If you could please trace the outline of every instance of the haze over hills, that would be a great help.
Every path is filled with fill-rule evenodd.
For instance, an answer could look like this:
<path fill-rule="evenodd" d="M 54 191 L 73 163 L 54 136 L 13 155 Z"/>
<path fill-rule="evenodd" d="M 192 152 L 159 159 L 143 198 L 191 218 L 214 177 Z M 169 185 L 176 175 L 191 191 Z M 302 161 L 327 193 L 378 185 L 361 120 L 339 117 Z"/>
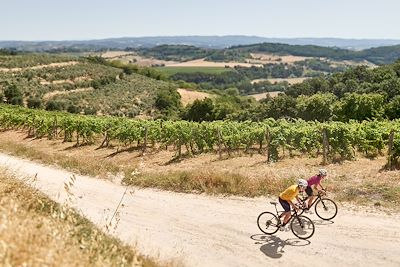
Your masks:
<path fill-rule="evenodd" d="M 91 40 L 37 41 L 20 41 L 16 40 L 6 41 L 0 41 L 0 48 L 14 48 L 18 50 L 33 51 L 41 51 L 61 49 L 65 48 L 70 49 L 88 50 L 101 49 L 120 49 L 144 47 L 152 47 L 163 44 L 183 44 L 206 48 L 224 48 L 237 45 L 244 45 L 262 43 L 280 43 L 294 45 L 312 45 L 343 48 L 348 49 L 359 50 L 376 47 L 384 46 L 388 46 L 400 44 L 400 39 L 353 39 L 331 38 L 271 38 L 255 36 L 230 35 L 228 36 L 165 36 L 143 37 L 128 37 Z"/>

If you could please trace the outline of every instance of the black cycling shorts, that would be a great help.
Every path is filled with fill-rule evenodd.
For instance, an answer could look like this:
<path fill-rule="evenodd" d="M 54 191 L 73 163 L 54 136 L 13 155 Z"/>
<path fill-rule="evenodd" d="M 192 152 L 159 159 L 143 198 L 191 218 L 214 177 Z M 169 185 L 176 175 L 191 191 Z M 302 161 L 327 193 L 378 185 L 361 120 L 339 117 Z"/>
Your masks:
<path fill-rule="evenodd" d="M 280 198 L 279 197 L 279 201 L 285 211 L 288 212 L 291 210 L 289 202 Z"/>
<path fill-rule="evenodd" d="M 313 191 L 311 187 L 309 186 L 307 186 L 305 190 L 305 192 L 306 192 L 308 196 L 312 196 L 313 195 Z"/>

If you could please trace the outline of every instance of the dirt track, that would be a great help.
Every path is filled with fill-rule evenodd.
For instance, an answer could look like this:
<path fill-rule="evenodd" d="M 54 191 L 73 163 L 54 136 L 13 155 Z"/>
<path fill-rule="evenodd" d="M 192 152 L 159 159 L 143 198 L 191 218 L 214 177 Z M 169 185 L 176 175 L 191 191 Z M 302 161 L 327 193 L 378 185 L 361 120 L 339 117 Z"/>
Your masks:
<path fill-rule="evenodd" d="M 388 215 L 378 211 L 370 212 L 353 207 L 339 205 L 339 213 L 332 223 L 319 221 L 315 215 L 310 215 L 316 225 L 315 235 L 308 241 L 297 240 L 291 232 L 279 232 L 273 236 L 267 236 L 260 233 L 255 222 L 258 214 L 265 210 L 272 210 L 272 206 L 268 205 L 266 198 L 215 197 L 201 195 L 173 193 L 149 189 L 137 189 L 129 188 L 123 200 L 123 206 L 111 225 L 118 227 L 111 232 L 130 244 L 135 244 L 142 253 L 168 260 L 175 259 L 189 266 L 272 266 L 334 266 L 400 266 L 400 214 Z M 104 228 L 124 194 L 126 188 L 111 182 L 77 175 L 73 190 L 73 206 L 98 225 Z M 72 174 L 66 171 L 23 160 L 0 153 L 0 166 L 6 166 L 9 170 L 18 175 L 33 178 L 36 174 L 37 180 L 31 179 L 31 184 L 40 189 L 58 202 L 64 202 L 67 197 L 62 185 Z"/>

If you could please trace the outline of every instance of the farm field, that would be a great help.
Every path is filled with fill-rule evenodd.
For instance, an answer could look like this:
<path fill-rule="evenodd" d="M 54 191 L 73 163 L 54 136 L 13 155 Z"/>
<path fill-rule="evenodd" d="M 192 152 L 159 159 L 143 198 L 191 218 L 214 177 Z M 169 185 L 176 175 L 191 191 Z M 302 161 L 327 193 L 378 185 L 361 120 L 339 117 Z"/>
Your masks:
<path fill-rule="evenodd" d="M 294 84 L 301 83 L 305 80 L 309 78 L 307 77 L 301 77 L 299 78 L 272 78 L 260 79 L 256 79 L 251 81 L 252 84 L 261 82 L 266 81 L 268 81 L 273 84 L 276 83 L 287 81 L 290 85 Z"/>
<path fill-rule="evenodd" d="M 279 93 L 283 93 L 279 91 L 274 91 L 276 92 L 271 92 L 255 94 L 247 95 L 254 98 L 258 101 L 265 98 L 269 95 L 271 97 L 276 97 Z"/>
<path fill-rule="evenodd" d="M 236 66 L 246 67 L 250 67 L 255 66 L 262 67 L 262 64 L 256 63 L 255 64 L 238 62 L 219 62 L 207 61 L 203 59 L 197 59 L 195 60 L 178 63 L 174 63 L 166 64 L 167 67 L 220 67 L 225 68 L 223 67 L 227 66 L 232 68 Z"/>
<path fill-rule="evenodd" d="M 156 67 L 156 69 L 168 75 L 169 76 L 173 75 L 177 73 L 194 73 L 199 72 L 204 73 L 215 74 L 219 74 L 225 72 L 232 71 L 232 69 L 223 67 L 202 66 L 167 66 L 165 67 Z"/>
<path fill-rule="evenodd" d="M 207 93 L 203 92 L 194 91 L 186 89 L 178 88 L 177 90 L 178 92 L 181 96 L 181 101 L 183 105 L 184 106 L 185 106 L 192 103 L 196 100 L 201 100 L 207 98 L 211 98 L 213 97 L 212 94 Z"/>

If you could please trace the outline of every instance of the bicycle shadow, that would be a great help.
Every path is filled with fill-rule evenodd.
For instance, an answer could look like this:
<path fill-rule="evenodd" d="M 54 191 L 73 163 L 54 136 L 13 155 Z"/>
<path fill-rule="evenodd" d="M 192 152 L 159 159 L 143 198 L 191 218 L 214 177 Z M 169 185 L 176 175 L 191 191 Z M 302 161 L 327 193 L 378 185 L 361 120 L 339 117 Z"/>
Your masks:
<path fill-rule="evenodd" d="M 283 240 L 280 238 L 276 236 L 270 235 L 257 234 L 250 236 L 251 239 L 257 241 L 255 244 L 262 244 L 261 248 L 260 246 L 260 251 L 264 253 L 268 257 L 277 259 L 282 257 L 285 252 L 284 249 L 287 246 L 306 246 L 310 244 L 311 243 L 309 240 L 305 240 L 294 238 Z"/>
<path fill-rule="evenodd" d="M 320 219 L 315 219 L 317 220 L 312 220 L 315 226 L 316 225 L 323 225 L 321 226 L 327 225 L 331 225 L 335 223 L 333 221 L 329 221 Z"/>

